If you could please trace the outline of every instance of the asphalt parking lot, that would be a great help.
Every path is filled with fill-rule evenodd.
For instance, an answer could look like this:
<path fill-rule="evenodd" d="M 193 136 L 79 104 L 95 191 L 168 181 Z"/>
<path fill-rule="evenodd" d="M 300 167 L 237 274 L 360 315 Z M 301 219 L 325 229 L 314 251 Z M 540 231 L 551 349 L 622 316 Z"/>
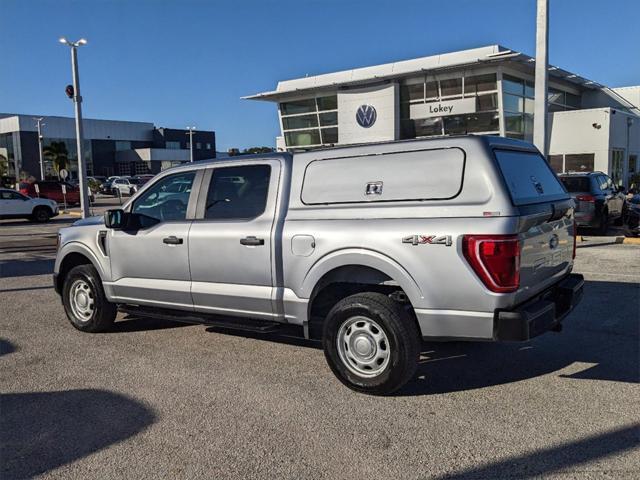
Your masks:
<path fill-rule="evenodd" d="M 77 332 L 68 322 L 51 284 L 56 230 L 73 220 L 64 216 L 42 227 L 19 221 L 0 221 L 0 374 L 2 389 L 0 408 L 0 478 L 191 478 L 368 479 L 587 478 L 635 479 L 640 476 L 640 398 L 639 379 L 640 247 L 593 239 L 580 243 L 575 269 L 586 277 L 585 297 L 560 334 L 549 333 L 523 344 L 454 343 L 425 345 L 417 377 L 394 398 L 369 397 L 349 391 L 333 377 L 318 346 L 301 340 L 224 333 L 203 327 L 121 317 L 112 333 L 92 335 Z"/>

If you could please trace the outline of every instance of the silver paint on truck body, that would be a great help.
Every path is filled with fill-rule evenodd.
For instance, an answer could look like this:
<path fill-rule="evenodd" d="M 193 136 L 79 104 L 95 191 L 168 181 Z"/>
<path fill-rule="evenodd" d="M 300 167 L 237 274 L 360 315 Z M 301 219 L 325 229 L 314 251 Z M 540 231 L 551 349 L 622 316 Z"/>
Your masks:
<path fill-rule="evenodd" d="M 198 187 L 192 190 L 187 218 L 181 222 L 164 222 L 132 235 L 111 230 L 107 236 L 109 258 L 100 253 L 96 240 L 98 231 L 106 229 L 103 224 L 70 227 L 61 230 L 61 246 L 54 269 L 57 274 L 67 252 L 83 253 L 98 268 L 109 301 L 258 318 L 307 326 L 310 299 L 322 278 L 341 267 L 358 266 L 381 272 L 405 292 L 415 312 L 423 337 L 435 338 L 492 339 L 495 310 L 509 309 L 527 300 L 567 275 L 572 269 L 573 210 L 552 221 L 539 208 L 532 212 L 514 206 L 492 150 L 497 149 L 536 152 L 530 144 L 498 137 L 466 136 L 360 145 L 290 154 L 279 153 L 184 165 L 161 173 L 122 208 L 128 209 L 143 192 L 164 176 L 191 170 L 198 171 Z M 254 219 L 238 221 L 204 220 L 201 215 L 211 171 L 224 166 L 271 165 L 271 177 L 265 211 Z M 521 244 L 521 282 L 517 293 L 495 293 L 488 290 L 462 255 L 462 237 L 471 234 L 518 234 Z M 402 182 L 408 182 L 412 172 L 394 172 L 394 168 L 415 166 L 415 175 L 426 176 L 430 171 L 418 162 L 422 153 L 438 168 L 431 180 L 418 178 L 403 195 Z M 403 238 L 418 234 L 447 238 L 450 246 L 403 243 Z M 181 235 L 187 241 L 180 245 L 164 245 L 159 239 L 167 235 Z M 265 239 L 261 246 L 240 245 L 239 239 L 249 236 Z M 367 183 L 382 182 L 382 194 L 367 195 Z M 426 195 L 433 179 L 447 184 L 434 189 L 434 196 Z M 443 175 L 443 158 L 451 162 L 450 177 Z M 138 238 L 126 238 L 114 247 L 113 238 L 127 235 Z M 338 159 L 348 159 L 347 163 L 331 164 Z M 364 173 L 357 173 L 361 161 Z M 384 163 L 385 158 L 398 160 Z"/>

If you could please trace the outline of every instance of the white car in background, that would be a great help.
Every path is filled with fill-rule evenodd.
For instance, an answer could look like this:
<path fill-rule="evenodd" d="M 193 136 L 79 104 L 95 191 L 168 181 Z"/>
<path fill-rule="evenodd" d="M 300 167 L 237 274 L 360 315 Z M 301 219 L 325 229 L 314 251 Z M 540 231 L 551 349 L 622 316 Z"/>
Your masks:
<path fill-rule="evenodd" d="M 52 217 L 56 216 L 59 212 L 57 203 L 53 200 L 42 198 L 32 198 L 14 190 L 3 188 L 0 191 L 0 219 L 19 218 L 23 218 L 38 222 L 46 222 Z"/>
<path fill-rule="evenodd" d="M 112 195 L 117 196 L 119 191 L 122 196 L 128 195 L 130 196 L 134 195 L 137 191 L 139 186 L 143 183 L 139 178 L 135 177 L 121 177 L 113 180 L 113 181 L 110 185 Z"/>

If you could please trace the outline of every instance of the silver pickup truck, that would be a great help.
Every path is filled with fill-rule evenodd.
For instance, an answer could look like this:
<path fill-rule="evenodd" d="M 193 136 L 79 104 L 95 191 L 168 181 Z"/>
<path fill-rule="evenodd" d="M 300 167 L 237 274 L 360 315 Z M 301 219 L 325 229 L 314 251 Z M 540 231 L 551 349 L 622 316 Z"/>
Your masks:
<path fill-rule="evenodd" d="M 279 153 L 189 164 L 164 171 L 141 189 L 124 207 L 60 230 L 54 282 L 72 325 L 82 331 L 97 332 L 109 329 L 118 312 L 262 332 L 292 329 L 305 337 L 321 340 L 329 367 L 344 384 L 357 391 L 388 395 L 403 386 L 415 373 L 422 340 L 525 341 L 548 330 L 560 331 L 562 320 L 582 297 L 583 277 L 572 273 L 576 239 L 572 200 L 538 151 L 528 144 L 499 137 L 463 136 L 439 139 L 404 141 L 317 150 L 295 154 Z"/>

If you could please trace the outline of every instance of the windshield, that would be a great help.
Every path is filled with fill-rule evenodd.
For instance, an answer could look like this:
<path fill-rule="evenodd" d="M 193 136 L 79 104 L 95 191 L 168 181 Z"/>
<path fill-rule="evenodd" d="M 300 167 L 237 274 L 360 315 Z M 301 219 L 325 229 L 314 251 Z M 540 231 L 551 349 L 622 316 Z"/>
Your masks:
<path fill-rule="evenodd" d="M 584 176 L 580 176 L 570 177 L 564 176 L 566 177 L 560 177 L 561 181 L 567 190 L 567 191 L 571 193 L 576 192 L 590 192 L 590 182 L 589 177 Z"/>

